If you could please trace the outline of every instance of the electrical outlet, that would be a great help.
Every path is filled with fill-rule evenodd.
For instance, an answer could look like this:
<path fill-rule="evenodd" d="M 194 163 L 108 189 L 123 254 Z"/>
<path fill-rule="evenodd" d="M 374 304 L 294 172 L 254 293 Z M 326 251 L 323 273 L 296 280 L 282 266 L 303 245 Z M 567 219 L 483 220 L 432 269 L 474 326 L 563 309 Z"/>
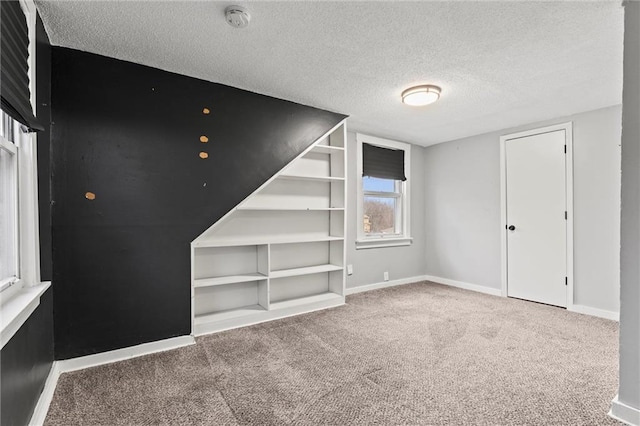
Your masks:
<path fill-rule="evenodd" d="M 383 275 L 384 279 L 384 281 L 389 281 L 389 274 L 386 270 Z"/>
<path fill-rule="evenodd" d="M 352 275 L 353 273 L 353 265 L 349 264 L 348 266 L 347 264 L 347 275 Z"/>

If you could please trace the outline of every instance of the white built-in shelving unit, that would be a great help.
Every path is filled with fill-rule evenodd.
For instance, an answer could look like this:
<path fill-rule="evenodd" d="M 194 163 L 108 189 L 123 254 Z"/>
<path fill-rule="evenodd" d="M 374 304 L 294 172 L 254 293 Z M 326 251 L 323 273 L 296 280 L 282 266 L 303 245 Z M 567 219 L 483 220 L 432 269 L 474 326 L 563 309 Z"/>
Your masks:
<path fill-rule="evenodd" d="M 345 298 L 346 150 L 346 123 L 342 122 L 310 147 L 230 212 L 192 242 L 192 288 L 193 334 L 200 335 L 344 304 Z"/>

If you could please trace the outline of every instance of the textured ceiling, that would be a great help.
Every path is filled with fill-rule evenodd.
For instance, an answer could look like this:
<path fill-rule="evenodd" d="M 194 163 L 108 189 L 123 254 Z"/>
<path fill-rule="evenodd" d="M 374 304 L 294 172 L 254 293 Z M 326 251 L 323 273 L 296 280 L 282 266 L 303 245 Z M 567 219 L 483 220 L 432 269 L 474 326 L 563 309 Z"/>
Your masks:
<path fill-rule="evenodd" d="M 280 2 L 178 2 L 86 1 L 37 2 L 53 44 L 126 60 L 351 115 L 349 129 L 423 145 L 427 145 L 621 103 L 623 12 L 620 2 Z M 410 85 L 428 83 L 442 86 L 441 101 L 421 109 L 401 104 L 400 93 Z M 232 3 L 247 6 L 253 18 L 248 29 L 234 29 L 224 21 L 223 10 Z"/>

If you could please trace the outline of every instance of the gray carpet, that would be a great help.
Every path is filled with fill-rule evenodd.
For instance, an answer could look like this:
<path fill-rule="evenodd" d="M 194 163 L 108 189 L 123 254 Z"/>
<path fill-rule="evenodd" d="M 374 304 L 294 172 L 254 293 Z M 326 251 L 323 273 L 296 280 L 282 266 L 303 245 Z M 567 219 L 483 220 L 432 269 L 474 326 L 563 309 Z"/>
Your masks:
<path fill-rule="evenodd" d="M 430 283 L 419 283 L 348 296 L 346 306 L 197 338 L 197 344 L 190 347 L 61 375 L 45 425 L 384 425 L 596 425 L 619 424 L 605 415 L 617 390 L 618 324 L 610 321 L 568 312 L 562 309 L 513 299 L 495 297 Z"/>

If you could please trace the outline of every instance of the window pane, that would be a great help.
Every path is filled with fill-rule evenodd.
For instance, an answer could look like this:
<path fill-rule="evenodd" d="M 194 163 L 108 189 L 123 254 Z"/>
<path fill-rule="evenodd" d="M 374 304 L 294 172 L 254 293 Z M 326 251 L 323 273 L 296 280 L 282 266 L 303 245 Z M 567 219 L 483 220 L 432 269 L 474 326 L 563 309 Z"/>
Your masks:
<path fill-rule="evenodd" d="M 17 191 L 16 181 L 17 173 L 16 156 L 0 147 L 0 280 L 16 276 L 17 252 L 16 240 L 17 226 L 16 213 Z"/>
<path fill-rule="evenodd" d="M 400 182 L 392 179 L 387 179 L 371 177 L 366 177 L 366 175 L 363 179 L 363 191 L 388 192 L 394 192 L 396 187 L 395 182 Z"/>
<path fill-rule="evenodd" d="M 394 234 L 398 233 L 396 229 L 396 203 L 398 199 L 394 198 L 364 196 L 364 216 L 363 220 L 364 232 L 367 234 Z"/>

